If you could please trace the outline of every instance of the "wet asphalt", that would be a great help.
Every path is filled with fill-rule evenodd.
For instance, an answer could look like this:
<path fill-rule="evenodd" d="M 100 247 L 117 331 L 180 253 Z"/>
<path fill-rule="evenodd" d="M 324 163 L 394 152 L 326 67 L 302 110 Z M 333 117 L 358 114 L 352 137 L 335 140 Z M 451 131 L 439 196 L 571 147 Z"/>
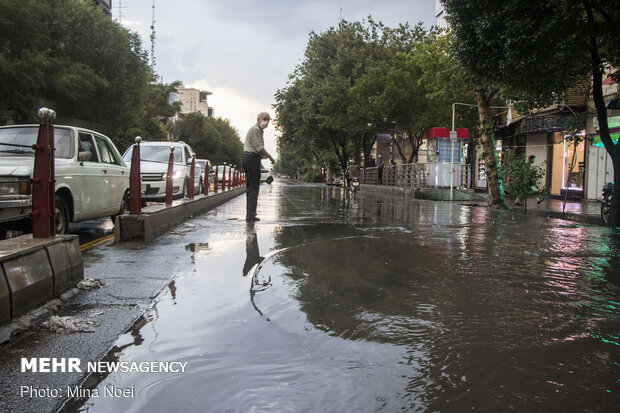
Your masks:
<path fill-rule="evenodd" d="M 59 313 L 94 322 L 95 331 L 64 334 L 37 327 L 1 348 L 0 411 L 40 412 L 69 411 L 368 411 L 481 409 L 568 408 L 589 405 L 599 411 L 618 405 L 620 390 L 620 341 L 617 337 L 620 307 L 614 299 L 620 292 L 617 234 L 609 229 L 469 206 L 363 193 L 353 194 L 341 188 L 276 181 L 272 186 L 262 184 L 258 211 L 261 222 L 246 224 L 243 196 L 189 221 L 150 244 L 134 243 L 106 244 L 84 252 L 85 276 L 103 280 L 104 288 L 80 293 Z M 185 360 L 189 366 L 188 374 L 159 376 L 154 374 L 21 373 L 21 357 L 73 357 L 85 362 L 104 360 Z M 21 397 L 21 386 L 60 389 L 75 385 L 92 390 L 113 384 L 122 388 L 135 387 L 136 395 L 128 398 Z M 558 348 L 549 343 L 567 343 Z"/>

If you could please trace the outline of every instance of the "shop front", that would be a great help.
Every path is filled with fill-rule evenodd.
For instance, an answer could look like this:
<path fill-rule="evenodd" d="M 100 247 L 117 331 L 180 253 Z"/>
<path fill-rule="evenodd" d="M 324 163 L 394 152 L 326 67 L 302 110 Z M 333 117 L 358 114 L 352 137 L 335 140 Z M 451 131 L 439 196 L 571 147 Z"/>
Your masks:
<path fill-rule="evenodd" d="M 597 126 L 595 136 L 589 148 L 588 155 L 587 199 L 602 199 L 602 189 L 603 185 L 614 180 L 612 159 L 607 152 L 601 140 L 599 130 Z M 620 136 L 620 116 L 608 117 L 608 123 L 612 140 L 616 144 Z"/>
<path fill-rule="evenodd" d="M 577 145 L 571 141 L 570 136 L 562 132 L 555 132 L 553 136 L 551 179 L 551 187 L 549 193 L 552 195 L 563 196 L 567 192 L 569 197 L 584 198 L 585 174 L 585 140 L 581 140 Z M 581 135 L 582 138 L 585 134 L 585 130 Z"/>

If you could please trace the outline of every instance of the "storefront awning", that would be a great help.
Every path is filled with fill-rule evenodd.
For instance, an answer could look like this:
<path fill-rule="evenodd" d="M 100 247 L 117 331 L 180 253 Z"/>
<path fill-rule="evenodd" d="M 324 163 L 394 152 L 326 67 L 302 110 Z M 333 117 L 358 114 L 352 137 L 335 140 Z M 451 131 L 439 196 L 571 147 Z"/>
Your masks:
<path fill-rule="evenodd" d="M 615 145 L 617 143 L 620 137 L 620 116 L 613 117 L 608 117 L 608 125 L 611 137 Z M 600 136 L 600 132 L 597 126 L 597 132 L 592 143 L 595 146 L 604 147 Z"/>
<path fill-rule="evenodd" d="M 450 130 L 447 128 L 437 127 L 433 127 L 435 128 L 430 128 L 425 131 L 424 135 L 424 139 L 435 138 L 450 138 Z M 457 134 L 457 138 L 462 139 L 468 139 L 468 128 L 457 128 L 456 130 Z"/>

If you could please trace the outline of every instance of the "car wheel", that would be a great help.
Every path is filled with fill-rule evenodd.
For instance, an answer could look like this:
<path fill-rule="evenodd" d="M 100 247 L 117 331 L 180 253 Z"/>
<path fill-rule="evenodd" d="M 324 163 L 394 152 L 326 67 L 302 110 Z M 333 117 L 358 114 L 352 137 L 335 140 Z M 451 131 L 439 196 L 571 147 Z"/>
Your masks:
<path fill-rule="evenodd" d="M 189 190 L 189 185 L 187 180 L 184 182 L 182 196 L 184 198 L 188 198 Z"/>
<path fill-rule="evenodd" d="M 198 195 L 200 195 L 204 193 L 203 182 L 202 178 L 201 180 L 200 178 L 199 182 Z"/>
<path fill-rule="evenodd" d="M 64 199 L 59 196 L 55 196 L 55 220 L 56 234 L 65 234 L 68 232 L 69 218 L 67 205 Z"/>
<path fill-rule="evenodd" d="M 129 212 L 129 195 L 128 191 L 126 191 L 122 199 L 120 209 L 118 213 L 119 214 L 113 215 L 110 217 L 114 225 L 115 223 L 117 215 L 118 216 L 125 214 Z"/>

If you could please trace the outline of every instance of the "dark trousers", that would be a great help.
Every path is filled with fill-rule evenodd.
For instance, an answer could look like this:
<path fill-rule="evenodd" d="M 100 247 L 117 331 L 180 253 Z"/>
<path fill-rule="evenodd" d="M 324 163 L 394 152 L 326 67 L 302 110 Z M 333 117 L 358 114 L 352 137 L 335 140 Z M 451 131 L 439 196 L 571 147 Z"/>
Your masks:
<path fill-rule="evenodd" d="M 256 213 L 259 190 L 261 171 L 260 173 L 261 163 L 261 156 L 254 153 L 245 152 L 243 158 L 243 165 L 246 175 L 247 182 L 246 183 L 246 217 L 255 217 Z"/>

